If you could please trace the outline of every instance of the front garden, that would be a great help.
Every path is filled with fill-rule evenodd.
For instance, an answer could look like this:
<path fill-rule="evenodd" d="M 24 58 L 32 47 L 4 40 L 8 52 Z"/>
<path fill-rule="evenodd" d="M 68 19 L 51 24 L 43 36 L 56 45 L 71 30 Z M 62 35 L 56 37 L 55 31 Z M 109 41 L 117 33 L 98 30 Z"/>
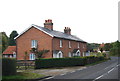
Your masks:
<path fill-rule="evenodd" d="M 93 63 L 93 65 L 107 60 L 104 56 L 87 56 L 85 57 L 78 57 L 62 58 L 51 58 L 47 59 L 39 58 L 35 60 L 35 69 L 48 68 L 52 68 L 65 67 L 80 66 L 92 65 Z M 3 58 L 2 61 L 2 75 L 3 75 L 2 77 L 3 81 L 5 81 L 11 79 L 13 80 L 11 81 L 18 79 L 16 80 L 21 80 L 22 78 L 22 81 L 24 81 L 26 79 L 34 79 L 42 77 L 46 76 L 45 75 L 37 74 L 38 73 L 33 73 L 29 71 L 25 71 L 25 68 L 23 72 L 17 72 L 16 65 L 16 61 L 15 59 L 7 58 Z"/>

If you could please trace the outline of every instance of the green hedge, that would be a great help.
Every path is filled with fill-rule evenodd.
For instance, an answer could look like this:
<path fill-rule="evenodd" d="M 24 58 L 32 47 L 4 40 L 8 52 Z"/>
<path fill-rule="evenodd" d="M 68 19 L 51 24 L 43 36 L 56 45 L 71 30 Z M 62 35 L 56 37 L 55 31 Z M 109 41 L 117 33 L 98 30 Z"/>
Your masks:
<path fill-rule="evenodd" d="M 104 60 L 104 57 L 100 56 L 101 57 L 90 56 L 86 56 L 88 57 L 78 57 L 64 58 L 57 58 L 43 59 L 44 58 L 36 59 L 35 62 L 35 68 L 37 69 L 44 68 L 57 67 L 61 67 L 74 66 L 82 66 L 87 64 L 96 63 L 94 62 Z"/>
<path fill-rule="evenodd" d="M 8 58 L 2 58 L 2 74 L 3 76 L 14 75 L 16 74 L 16 59 Z"/>

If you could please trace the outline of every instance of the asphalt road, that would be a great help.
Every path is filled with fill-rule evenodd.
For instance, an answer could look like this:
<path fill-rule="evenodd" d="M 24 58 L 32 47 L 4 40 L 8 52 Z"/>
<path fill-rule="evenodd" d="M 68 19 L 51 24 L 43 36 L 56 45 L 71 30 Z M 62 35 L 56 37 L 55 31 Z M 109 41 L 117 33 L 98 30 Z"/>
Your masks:
<path fill-rule="evenodd" d="M 81 70 L 77 70 L 70 73 L 58 75 L 59 76 L 53 76 L 43 80 L 44 81 L 69 81 L 67 80 L 72 81 L 109 81 L 107 80 L 112 81 L 119 81 L 120 76 L 119 78 L 120 68 L 119 70 L 120 64 L 120 56 L 119 58 L 117 57 L 111 57 L 111 60 L 110 60 L 106 62 L 101 63 L 93 66 L 89 66 L 86 68 Z"/>

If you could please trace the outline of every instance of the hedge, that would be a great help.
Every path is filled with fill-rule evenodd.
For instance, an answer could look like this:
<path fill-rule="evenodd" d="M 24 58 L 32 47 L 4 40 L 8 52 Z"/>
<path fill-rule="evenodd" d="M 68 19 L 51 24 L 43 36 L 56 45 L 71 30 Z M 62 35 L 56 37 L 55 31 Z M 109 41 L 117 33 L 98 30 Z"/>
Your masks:
<path fill-rule="evenodd" d="M 102 56 L 98 57 L 92 56 L 89 56 L 85 57 L 78 57 L 64 58 L 54 58 L 46 59 L 42 58 L 38 59 L 35 60 L 35 68 L 37 69 L 44 68 L 57 67 L 61 67 L 74 66 L 82 66 L 88 64 L 95 63 L 96 61 L 100 61 L 104 60 L 104 57 Z"/>
<path fill-rule="evenodd" d="M 10 58 L 2 58 L 2 75 L 4 76 L 15 75 L 16 73 L 16 59 Z"/>

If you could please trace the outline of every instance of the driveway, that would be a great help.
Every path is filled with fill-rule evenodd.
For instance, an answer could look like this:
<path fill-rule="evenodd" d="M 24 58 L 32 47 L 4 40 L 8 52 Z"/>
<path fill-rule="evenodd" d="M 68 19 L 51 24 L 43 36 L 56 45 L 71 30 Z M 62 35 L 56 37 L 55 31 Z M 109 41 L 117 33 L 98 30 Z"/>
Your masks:
<path fill-rule="evenodd" d="M 71 73 L 77 70 L 81 70 L 87 67 L 83 66 L 75 66 L 73 67 L 67 67 L 53 68 L 45 69 L 41 69 L 33 70 L 35 69 L 31 70 L 33 69 L 29 70 L 25 70 L 28 72 L 36 73 L 41 74 L 48 76 L 52 76 L 63 75 L 67 73 Z M 17 70 L 20 71 L 26 71 L 24 70 Z"/>

